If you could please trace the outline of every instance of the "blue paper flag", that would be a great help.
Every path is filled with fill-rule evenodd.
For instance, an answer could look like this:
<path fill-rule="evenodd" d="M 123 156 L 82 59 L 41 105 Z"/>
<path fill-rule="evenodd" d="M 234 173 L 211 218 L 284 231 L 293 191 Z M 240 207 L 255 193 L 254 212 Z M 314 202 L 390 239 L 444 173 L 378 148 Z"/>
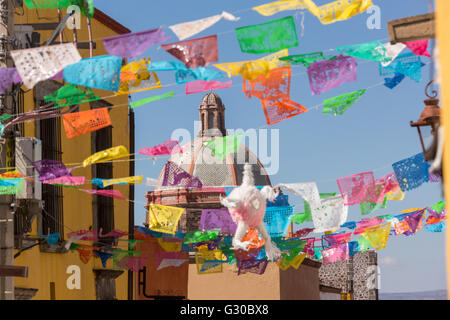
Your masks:
<path fill-rule="evenodd" d="M 429 181 L 429 164 L 425 161 L 423 153 L 419 153 L 419 154 L 392 164 L 394 171 L 402 191 L 408 191 L 418 187 L 424 183 Z"/>

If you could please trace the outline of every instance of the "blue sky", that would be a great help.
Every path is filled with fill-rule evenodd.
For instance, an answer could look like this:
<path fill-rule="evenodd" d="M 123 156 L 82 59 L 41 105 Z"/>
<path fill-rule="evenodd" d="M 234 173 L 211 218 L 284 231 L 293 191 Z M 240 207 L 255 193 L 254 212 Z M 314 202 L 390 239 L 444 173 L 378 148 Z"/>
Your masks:
<path fill-rule="evenodd" d="M 242 92 L 242 77 L 234 77 L 232 88 L 217 91 L 226 106 L 226 128 L 260 128 L 279 129 L 280 139 L 279 154 L 280 164 L 278 173 L 271 176 L 272 184 L 316 181 L 320 192 L 338 192 L 336 178 L 373 170 L 377 179 L 393 171 L 390 164 L 421 152 L 417 131 L 409 126 L 410 120 L 417 120 L 424 106 L 424 88 L 430 78 L 430 64 L 423 68 L 423 80 L 419 84 L 408 78 L 393 90 L 380 86 L 369 90 L 342 116 L 323 115 L 320 108 L 267 127 L 259 99 L 247 99 Z M 387 22 L 394 19 L 428 12 L 427 0 L 373 0 L 381 9 L 381 29 L 369 30 L 365 24 L 370 14 L 364 13 L 345 21 L 324 26 L 306 10 L 304 17 L 304 34 L 301 38 L 301 15 L 293 11 L 285 11 L 270 17 L 265 17 L 248 8 L 271 1 L 235 0 L 222 1 L 194 0 L 190 1 L 172 0 L 159 1 L 139 0 L 115 1 L 107 0 L 95 0 L 97 7 L 133 31 L 141 31 L 163 26 L 166 34 L 172 37 L 168 42 L 179 41 L 167 27 L 173 24 L 195 20 L 228 11 L 241 18 L 238 22 L 222 21 L 194 37 L 218 34 L 219 46 L 219 62 L 227 62 L 257 59 L 265 55 L 246 54 L 241 52 L 233 28 L 261 23 L 291 15 L 296 16 L 296 24 L 299 37 L 299 47 L 289 49 L 289 54 L 296 54 L 327 50 L 340 46 L 388 39 Z M 413 237 L 391 237 L 386 248 L 378 251 L 381 271 L 381 292 L 407 292 L 446 289 L 444 233 L 438 234 L 421 230 Z M 175 98 L 154 102 L 136 109 L 136 149 L 157 145 L 169 139 L 173 131 L 178 128 L 188 129 L 194 137 L 194 121 L 198 120 L 198 107 L 204 94 L 184 95 L 185 85 L 174 85 L 173 72 L 159 72 L 159 76 L 163 85 L 170 85 L 165 88 L 133 95 L 133 101 L 174 90 L 176 94 Z M 370 87 L 383 81 L 379 75 L 378 64 L 358 59 L 358 80 L 327 92 L 319 96 L 312 96 L 305 68 L 297 66 L 292 69 L 291 99 L 309 108 L 321 104 L 323 100 L 340 94 Z M 427 184 L 407 193 L 404 201 L 389 201 L 387 209 L 377 211 L 369 215 L 399 214 L 401 210 L 431 205 L 442 199 L 440 184 Z M 155 164 L 151 161 L 136 161 L 136 174 L 157 178 L 167 158 L 160 158 Z M 140 184 L 136 190 L 136 224 L 141 224 L 145 219 L 145 192 L 151 188 Z M 143 56 L 150 56 L 152 61 L 175 60 L 172 56 L 154 45 Z M 359 221 L 362 217 L 358 206 L 349 208 L 349 221 Z M 297 206 L 296 212 L 302 212 L 302 199 L 290 196 L 290 202 Z M 320 6 L 329 0 L 314 0 Z M 426 132 L 426 141 L 430 142 L 430 133 Z M 332 54 L 337 52 L 329 51 L 325 54 Z"/>

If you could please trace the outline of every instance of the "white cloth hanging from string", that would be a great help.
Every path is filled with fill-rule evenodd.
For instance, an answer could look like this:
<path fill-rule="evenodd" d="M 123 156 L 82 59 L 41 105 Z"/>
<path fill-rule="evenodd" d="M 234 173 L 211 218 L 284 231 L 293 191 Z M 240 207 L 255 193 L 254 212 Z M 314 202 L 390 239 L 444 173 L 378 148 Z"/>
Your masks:
<path fill-rule="evenodd" d="M 168 27 L 176 34 L 180 41 L 188 38 L 210 27 L 222 19 L 230 21 L 238 21 L 240 18 L 233 15 L 227 12 L 223 11 L 222 14 L 217 15 L 206 18 L 188 22 L 177 24 Z"/>
<path fill-rule="evenodd" d="M 14 61 L 17 70 L 23 82 L 28 87 L 26 88 L 31 89 L 40 81 L 48 79 L 52 77 L 69 65 L 79 62 L 81 57 L 77 49 L 73 43 L 68 43 L 66 44 L 54 45 L 50 46 L 11 51 L 11 55 Z"/>

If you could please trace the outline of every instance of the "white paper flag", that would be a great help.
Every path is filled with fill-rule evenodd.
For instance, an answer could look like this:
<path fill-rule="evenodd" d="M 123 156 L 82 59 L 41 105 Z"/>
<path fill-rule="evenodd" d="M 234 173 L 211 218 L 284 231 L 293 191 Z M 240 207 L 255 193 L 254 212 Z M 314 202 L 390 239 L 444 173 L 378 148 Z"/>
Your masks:
<path fill-rule="evenodd" d="M 48 79 L 52 77 L 69 65 L 79 62 L 81 57 L 77 49 L 73 43 L 68 43 L 66 44 L 54 45 L 50 46 L 11 51 L 11 55 L 14 61 L 17 70 L 23 82 L 27 87 L 29 89 L 33 88 L 38 82 Z"/>
<path fill-rule="evenodd" d="M 183 40 L 192 36 L 210 27 L 222 19 L 222 18 L 229 21 L 237 21 L 241 18 L 236 17 L 231 14 L 224 11 L 222 14 L 217 15 L 206 18 L 193 21 L 189 22 L 182 23 L 170 26 L 169 27 L 176 35 L 180 39 L 178 40 Z"/>
<path fill-rule="evenodd" d="M 311 208 L 311 213 L 313 222 L 315 229 L 313 232 L 318 233 L 335 230 L 339 228 L 343 224 L 346 222 L 348 214 L 348 208 L 345 204 L 347 200 L 347 197 L 343 198 L 339 195 L 339 196 L 325 198 L 320 200 L 320 205 L 316 206 L 317 205 L 310 204 Z"/>
<path fill-rule="evenodd" d="M 387 62 L 381 62 L 382 66 L 385 67 L 392 63 L 396 58 L 406 47 L 407 46 L 402 43 L 397 43 L 394 45 L 389 44 L 391 43 L 386 43 L 385 45 L 384 43 L 385 50 L 385 54 L 388 58 L 389 57 L 393 59 Z"/>
<path fill-rule="evenodd" d="M 300 183 L 280 184 L 276 187 L 280 187 L 301 197 L 311 205 L 315 202 L 317 203 L 320 201 L 320 197 L 317 186 L 315 182 L 311 182 L 307 183 Z"/>
<path fill-rule="evenodd" d="M 160 270 L 167 267 L 178 267 L 182 265 L 184 263 L 188 261 L 187 259 L 163 259 L 159 266 L 158 266 L 157 270 Z"/>

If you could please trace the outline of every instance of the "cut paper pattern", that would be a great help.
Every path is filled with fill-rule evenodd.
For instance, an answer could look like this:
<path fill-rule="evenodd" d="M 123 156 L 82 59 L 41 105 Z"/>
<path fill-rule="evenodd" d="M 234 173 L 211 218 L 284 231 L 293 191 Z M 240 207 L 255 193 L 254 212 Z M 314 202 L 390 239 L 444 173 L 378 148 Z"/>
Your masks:
<path fill-rule="evenodd" d="M 78 240 L 93 241 L 98 241 L 97 232 L 94 230 L 80 230 L 72 232 L 71 232 L 68 234 L 69 242 L 80 241 Z"/>
<path fill-rule="evenodd" d="M 190 40 L 161 45 L 162 48 L 175 57 L 184 63 L 186 67 L 191 69 L 199 67 L 203 67 L 213 62 L 218 62 L 218 48 L 217 35 L 212 35 L 206 37 L 198 38 Z"/>
<path fill-rule="evenodd" d="M 420 82 L 422 79 L 422 68 L 425 64 L 421 62 L 420 56 L 417 56 L 412 53 L 405 53 L 399 55 L 392 63 L 385 67 L 380 64 L 380 75 L 385 76 L 394 75 L 399 73 L 407 76 L 417 82 Z"/>
<path fill-rule="evenodd" d="M 188 232 L 185 236 L 184 241 L 183 243 L 188 244 L 202 242 L 213 240 L 217 239 L 219 237 L 220 229 L 215 229 L 211 230 L 207 230 L 205 231 L 197 230 Z"/>
<path fill-rule="evenodd" d="M 127 234 L 129 233 L 118 230 L 115 229 L 105 234 L 102 234 L 103 229 L 101 227 L 99 231 L 99 236 L 100 238 L 107 237 L 118 238 L 123 237 L 129 235 Z M 131 241 L 129 238 L 127 241 Z"/>
<path fill-rule="evenodd" d="M 169 267 L 173 267 L 177 268 L 179 267 L 186 262 L 190 261 L 187 259 L 163 259 L 159 265 L 158 266 L 156 270 L 160 270 Z"/>
<path fill-rule="evenodd" d="M 389 87 L 387 88 L 392 89 L 394 88 L 403 81 L 406 76 L 400 73 L 396 73 L 392 78 L 384 78 L 385 81 L 384 86 Z"/>
<path fill-rule="evenodd" d="M 170 161 L 166 162 L 162 186 L 172 186 L 197 188 L 201 188 L 202 184 L 198 177 L 194 177 L 192 176 L 174 163 Z"/>
<path fill-rule="evenodd" d="M 309 110 L 298 103 L 297 103 L 289 99 L 282 98 L 277 100 L 261 100 L 262 105 L 266 119 L 267 124 L 270 125 L 280 122 L 284 120 L 298 115 Z"/>
<path fill-rule="evenodd" d="M 386 56 L 390 58 L 390 60 L 386 60 L 385 62 L 381 61 L 381 65 L 384 67 L 388 66 L 391 63 L 395 60 L 398 56 L 406 47 L 406 45 L 402 43 L 397 43 L 393 45 L 388 42 L 384 44 L 385 52 Z"/>
<path fill-rule="evenodd" d="M 373 202 L 361 203 L 360 205 L 361 209 L 361 213 L 362 215 L 366 215 L 375 212 L 376 210 L 385 209 L 387 206 L 387 196 L 385 196 L 383 201 L 381 204 L 377 202 Z"/>
<path fill-rule="evenodd" d="M 244 135 L 242 134 L 237 134 L 214 139 L 204 142 L 204 146 L 212 151 L 213 155 L 219 159 L 224 160 L 228 154 L 236 153 L 239 149 L 242 139 Z"/>
<path fill-rule="evenodd" d="M 304 200 L 304 212 L 302 213 L 297 214 L 295 219 L 297 222 L 293 221 L 295 216 L 290 220 L 295 223 L 300 224 L 306 221 L 308 222 L 312 222 L 311 208 L 308 202 L 313 200 L 306 201 L 308 200 Z M 319 193 L 320 199 L 324 199 L 330 197 L 336 196 L 336 192 L 331 193 Z M 312 199 L 316 198 L 316 195 L 313 196 L 315 197 L 310 199 Z"/>
<path fill-rule="evenodd" d="M 355 91 L 350 93 L 344 94 L 331 98 L 324 100 L 323 114 L 341 115 L 365 93 L 366 89 L 361 90 Z"/>
<path fill-rule="evenodd" d="M 60 235 L 59 232 L 55 232 L 57 233 L 54 233 L 46 235 L 40 235 L 38 232 L 37 234 L 39 238 L 44 239 L 45 239 L 48 244 L 50 245 L 54 245 L 58 243 Z"/>
<path fill-rule="evenodd" d="M 384 222 L 385 222 L 385 218 L 375 217 L 373 218 L 365 218 L 360 221 L 357 224 L 357 228 L 354 230 L 353 234 L 356 235 L 363 233 L 366 228 L 369 227 L 380 225 Z"/>
<path fill-rule="evenodd" d="M 182 239 L 164 238 L 158 238 L 158 243 L 162 249 L 166 252 L 180 252 L 182 248 L 183 241 Z"/>
<path fill-rule="evenodd" d="M 79 189 L 82 191 L 91 194 L 99 195 L 108 197 L 112 198 L 123 199 L 121 200 L 126 200 L 126 198 L 122 195 L 120 191 L 116 190 L 93 190 Z"/>
<path fill-rule="evenodd" d="M 358 243 L 359 251 L 364 253 L 372 247 L 371 242 L 367 239 L 363 237 L 360 237 L 357 241 Z"/>
<path fill-rule="evenodd" d="M 287 230 L 289 226 L 290 219 L 293 214 L 294 206 L 289 206 L 285 207 L 266 207 L 265 215 L 263 220 L 267 231 L 272 238 L 277 237 L 282 237 L 286 236 Z"/>
<path fill-rule="evenodd" d="M 186 83 L 186 94 L 191 94 L 198 93 L 211 90 L 216 90 L 221 89 L 230 88 L 232 84 L 232 80 L 227 81 L 229 82 L 211 81 L 207 81 L 200 80 L 196 81 L 191 81 Z"/>
<path fill-rule="evenodd" d="M 154 255 L 154 263 L 156 267 L 157 265 L 157 270 L 160 270 L 167 267 L 174 266 L 178 267 L 183 263 L 189 260 L 186 259 L 186 254 L 182 252 L 155 252 Z M 180 262 L 175 264 L 175 261 L 179 261 Z"/>
<path fill-rule="evenodd" d="M 292 235 L 292 236 L 296 238 L 303 238 L 310 234 L 314 229 L 310 228 L 306 228 L 298 230 Z"/>
<path fill-rule="evenodd" d="M 107 187 L 111 185 L 120 184 L 141 184 L 143 179 L 143 176 L 134 176 L 130 177 L 126 177 L 122 178 L 114 179 L 103 180 L 103 187 Z"/>
<path fill-rule="evenodd" d="M 135 108 L 148 103 L 159 100 L 164 99 L 170 98 L 174 96 L 175 95 L 175 91 L 171 91 L 164 94 L 147 98 L 139 100 L 135 102 L 131 102 L 130 104 L 130 108 L 134 109 Z"/>
<path fill-rule="evenodd" d="M 275 187 L 280 187 L 301 197 L 306 201 L 309 203 L 316 203 L 320 201 L 320 198 L 317 186 L 315 182 L 310 182 L 306 183 L 297 183 L 283 184 L 279 184 Z"/>
<path fill-rule="evenodd" d="M 18 76 L 18 73 L 16 68 L 1 68 L 0 71 L 0 94 L 4 93 L 6 89 L 8 89 L 11 84 L 15 82 L 14 78 Z"/>
<path fill-rule="evenodd" d="M 357 44 L 339 47 L 335 49 L 345 56 L 350 56 L 359 58 L 371 61 L 384 62 L 388 62 L 393 60 L 386 55 L 386 51 L 385 46 L 381 42 L 377 41 L 370 42 L 361 44 Z"/>
<path fill-rule="evenodd" d="M 380 250 L 386 247 L 388 240 L 390 232 L 391 223 L 389 222 L 384 224 L 376 226 L 369 227 L 365 229 L 365 232 L 361 234 L 362 236 L 363 237 L 369 240 L 371 244 L 375 249 Z"/>
<path fill-rule="evenodd" d="M 65 81 L 73 84 L 86 86 L 86 87 L 102 89 L 117 92 L 120 87 L 120 76 L 122 65 L 122 58 L 115 56 L 106 55 L 83 59 L 79 62 L 75 64 L 72 64 L 64 68 L 64 72 L 63 76 Z"/>
<path fill-rule="evenodd" d="M 31 90 L 38 82 L 51 78 L 56 75 L 59 71 L 79 62 L 81 57 L 77 49 L 73 43 L 66 43 L 68 44 L 63 44 L 12 51 L 10 53 L 14 61 L 17 71 L 26 87 Z"/>
<path fill-rule="evenodd" d="M 326 235 L 322 236 L 322 246 L 336 246 L 342 244 L 348 243 L 351 239 L 352 233 L 350 232 L 351 233 L 346 233 L 336 234 Z"/>
<path fill-rule="evenodd" d="M 294 18 L 291 16 L 260 24 L 237 28 L 235 30 L 236 36 L 240 46 L 241 51 L 245 53 L 253 53 L 257 54 L 262 53 L 269 53 L 298 46 L 298 39 L 295 25 Z"/>
<path fill-rule="evenodd" d="M 39 174 L 39 181 L 44 181 L 49 179 L 53 179 L 61 177 L 70 175 L 70 170 L 66 168 L 63 162 L 56 160 L 52 160 L 45 159 L 37 161 L 31 163 Z"/>
<path fill-rule="evenodd" d="M 342 196 L 346 195 L 348 199 L 346 205 L 350 206 L 363 203 L 372 202 L 377 202 L 377 198 L 375 181 L 373 172 L 366 172 L 362 173 L 356 174 L 353 175 L 337 179 L 337 183 Z"/>
<path fill-rule="evenodd" d="M 268 264 L 268 260 L 267 259 L 265 260 L 251 259 L 249 260 L 237 260 L 238 276 L 242 274 L 251 273 L 257 274 L 260 275 L 264 274 L 265 271 Z"/>
<path fill-rule="evenodd" d="M 192 81 L 208 81 L 224 77 L 224 74 L 219 71 L 214 69 L 210 69 L 203 67 L 199 67 L 194 69 L 188 69 L 188 68 L 177 70 L 175 74 L 175 81 L 179 84 L 186 83 Z"/>
<path fill-rule="evenodd" d="M 340 86 L 346 82 L 354 82 L 357 78 L 357 63 L 353 57 L 345 57 L 341 55 L 334 59 L 327 61 L 319 61 L 311 63 L 307 70 L 312 94 L 317 95 Z"/>
<path fill-rule="evenodd" d="M 57 178 L 45 180 L 44 179 L 43 183 L 48 184 L 57 184 L 67 186 L 76 186 L 83 185 L 85 182 L 86 178 L 83 176 L 75 177 L 77 176 L 62 176 Z"/>
<path fill-rule="evenodd" d="M 106 149 L 96 153 L 90 156 L 83 161 L 83 167 L 85 167 L 91 164 L 106 162 L 112 160 L 130 156 L 125 146 L 119 146 L 107 149 Z"/>
<path fill-rule="evenodd" d="M 337 197 L 331 197 L 320 199 L 320 203 L 310 203 L 311 207 L 312 214 L 312 218 L 315 229 L 314 230 L 315 233 L 319 233 L 338 229 L 340 226 L 346 222 L 348 214 L 348 207 L 345 203 L 347 202 L 347 197 L 335 196 Z"/>
<path fill-rule="evenodd" d="M 372 0 L 349 0 L 345 1 L 337 0 L 318 7 L 314 3 L 312 0 L 304 0 L 305 7 L 314 15 L 317 17 L 322 24 L 329 24 L 348 19 L 367 10 L 367 9 L 373 5 Z"/>
<path fill-rule="evenodd" d="M 183 212 L 184 212 L 184 208 L 173 207 L 155 204 L 150 204 L 148 210 L 149 220 L 149 229 L 160 232 L 164 233 L 175 234 L 176 229 L 179 221 Z"/>
<path fill-rule="evenodd" d="M 223 269 L 222 262 L 207 262 L 208 260 L 213 261 L 214 261 L 217 254 L 217 252 L 222 252 L 220 250 L 210 251 L 205 251 L 195 252 L 195 257 L 197 269 L 197 273 L 200 274 L 205 274 L 222 273 Z"/>
<path fill-rule="evenodd" d="M 145 52 L 151 45 L 158 43 L 164 42 L 170 39 L 166 36 L 161 28 L 133 33 L 126 34 L 103 38 L 103 43 L 107 52 L 111 55 L 117 56 L 125 58 L 133 58 L 138 56 Z"/>
<path fill-rule="evenodd" d="M 72 138 L 107 127 L 111 125 L 111 120 L 109 115 L 108 108 L 101 108 L 97 109 L 93 109 L 85 111 L 71 113 L 67 113 L 62 116 L 62 119 L 67 138 Z"/>
<path fill-rule="evenodd" d="M 237 21 L 241 18 L 236 17 L 231 14 L 227 12 L 223 11 L 222 14 L 216 15 L 210 17 L 188 22 L 178 24 L 170 26 L 169 27 L 176 35 L 179 39 L 179 40 L 183 40 L 195 35 L 208 28 L 218 22 L 222 19 L 229 21 Z"/>
<path fill-rule="evenodd" d="M 307 241 L 301 240 L 289 240 L 277 242 L 277 245 L 282 252 L 281 254 L 281 258 L 278 263 L 279 268 L 283 270 L 287 270 L 292 264 L 296 265 L 300 265 L 302 261 L 300 263 L 297 258 L 301 253 L 306 245 Z"/>
<path fill-rule="evenodd" d="M 79 88 L 76 86 L 71 84 L 67 84 L 56 91 L 52 94 L 48 95 L 44 97 L 44 101 L 48 103 L 53 102 L 55 107 L 62 107 L 84 103 L 99 100 L 100 98 L 94 94 L 90 88 Z"/>
<path fill-rule="evenodd" d="M 349 247 L 348 243 L 344 243 L 336 246 L 321 250 L 322 258 L 322 265 L 326 266 L 327 265 L 334 263 L 338 261 L 344 261 L 349 259 Z"/>
<path fill-rule="evenodd" d="M 280 61 L 279 58 L 288 56 L 288 51 L 289 50 L 285 49 L 257 60 L 244 61 L 218 64 L 214 64 L 214 66 L 226 72 L 229 77 L 241 75 L 245 79 L 252 80 L 258 78 L 262 74 L 267 75 L 271 69 L 288 66 L 288 62 Z"/>
<path fill-rule="evenodd" d="M 435 232 L 435 233 L 439 232 L 443 232 L 445 230 L 446 226 L 445 222 L 440 222 L 438 223 L 427 225 L 423 228 L 426 228 L 424 229 L 430 232 Z"/>
<path fill-rule="evenodd" d="M 410 229 L 412 233 L 415 233 L 418 228 L 419 225 L 422 220 L 423 214 L 424 216 L 425 209 L 424 209 L 417 212 L 411 214 L 405 217 L 404 220 L 405 221 L 407 222 Z"/>
<path fill-rule="evenodd" d="M 375 182 L 377 186 L 377 194 L 379 186 L 381 186 L 381 190 L 379 192 L 378 201 L 376 202 L 381 203 L 384 196 L 388 200 L 395 200 L 399 201 L 404 199 L 405 194 L 401 189 L 396 177 L 395 173 L 391 173 L 381 178 L 376 180 Z"/>
<path fill-rule="evenodd" d="M 237 225 L 232 219 L 227 209 L 204 209 L 201 216 L 199 225 L 199 229 L 204 230 L 208 230 L 215 229 L 219 228 L 222 233 L 234 234 L 236 231 Z"/>
<path fill-rule="evenodd" d="M 392 164 L 393 168 L 399 184 L 402 191 L 408 191 L 414 189 L 418 187 L 424 183 L 429 181 L 429 165 L 424 158 L 423 153 L 419 153 L 419 154 Z"/>
<path fill-rule="evenodd" d="M 258 6 L 252 8 L 252 10 L 256 11 L 260 14 L 264 16 L 271 16 L 279 12 L 290 10 L 300 10 L 305 9 L 304 1 L 302 0 L 280 0 L 282 1 L 277 1 Z"/>
<path fill-rule="evenodd" d="M 253 80 L 243 80 L 243 91 L 248 97 L 253 96 L 260 99 L 275 100 L 279 98 L 289 99 L 290 93 L 291 69 L 290 67 L 283 67 L 270 70 L 267 76 L 263 74 L 257 78 Z"/>
<path fill-rule="evenodd" d="M 168 140 L 168 141 L 153 147 L 145 147 L 140 149 L 139 154 L 143 155 L 154 156 L 166 155 L 170 155 L 173 153 L 183 152 L 180 146 L 179 145 L 177 140 Z"/>
<path fill-rule="evenodd" d="M 85 264 L 87 264 L 89 261 L 94 255 L 93 248 L 95 248 L 95 247 L 83 245 L 78 245 L 80 246 L 75 249 L 79 254 L 79 257 L 81 261 Z"/>
<path fill-rule="evenodd" d="M 25 0 L 24 2 L 29 9 L 35 9 L 39 8 L 40 9 L 62 9 L 66 8 L 71 5 L 73 0 Z"/>
<path fill-rule="evenodd" d="M 303 64 L 305 67 L 309 67 L 311 63 L 318 61 L 325 60 L 326 60 L 325 55 L 324 57 L 323 52 L 314 52 L 310 53 L 293 55 L 290 55 L 286 57 L 282 57 L 278 60 L 290 62 L 295 65 Z"/>
<path fill-rule="evenodd" d="M 157 75 L 155 72 L 147 71 L 150 63 L 150 58 L 147 59 L 143 58 L 142 60 L 136 61 L 131 62 L 121 68 L 121 74 L 119 90 L 114 94 L 120 95 L 133 93 L 156 89 L 162 88 L 161 84 Z"/>
<path fill-rule="evenodd" d="M 113 255 L 112 253 L 103 252 L 99 250 L 93 250 L 93 252 L 96 256 L 100 258 L 102 263 L 103 268 L 106 268 L 106 264 L 108 259 L 109 259 L 114 256 Z"/>
<path fill-rule="evenodd" d="M 408 42 L 404 42 L 404 46 L 405 44 L 415 55 L 420 56 L 425 56 L 431 58 L 431 56 L 427 49 L 428 49 L 429 40 L 427 39 L 423 40 L 420 40 Z"/>

